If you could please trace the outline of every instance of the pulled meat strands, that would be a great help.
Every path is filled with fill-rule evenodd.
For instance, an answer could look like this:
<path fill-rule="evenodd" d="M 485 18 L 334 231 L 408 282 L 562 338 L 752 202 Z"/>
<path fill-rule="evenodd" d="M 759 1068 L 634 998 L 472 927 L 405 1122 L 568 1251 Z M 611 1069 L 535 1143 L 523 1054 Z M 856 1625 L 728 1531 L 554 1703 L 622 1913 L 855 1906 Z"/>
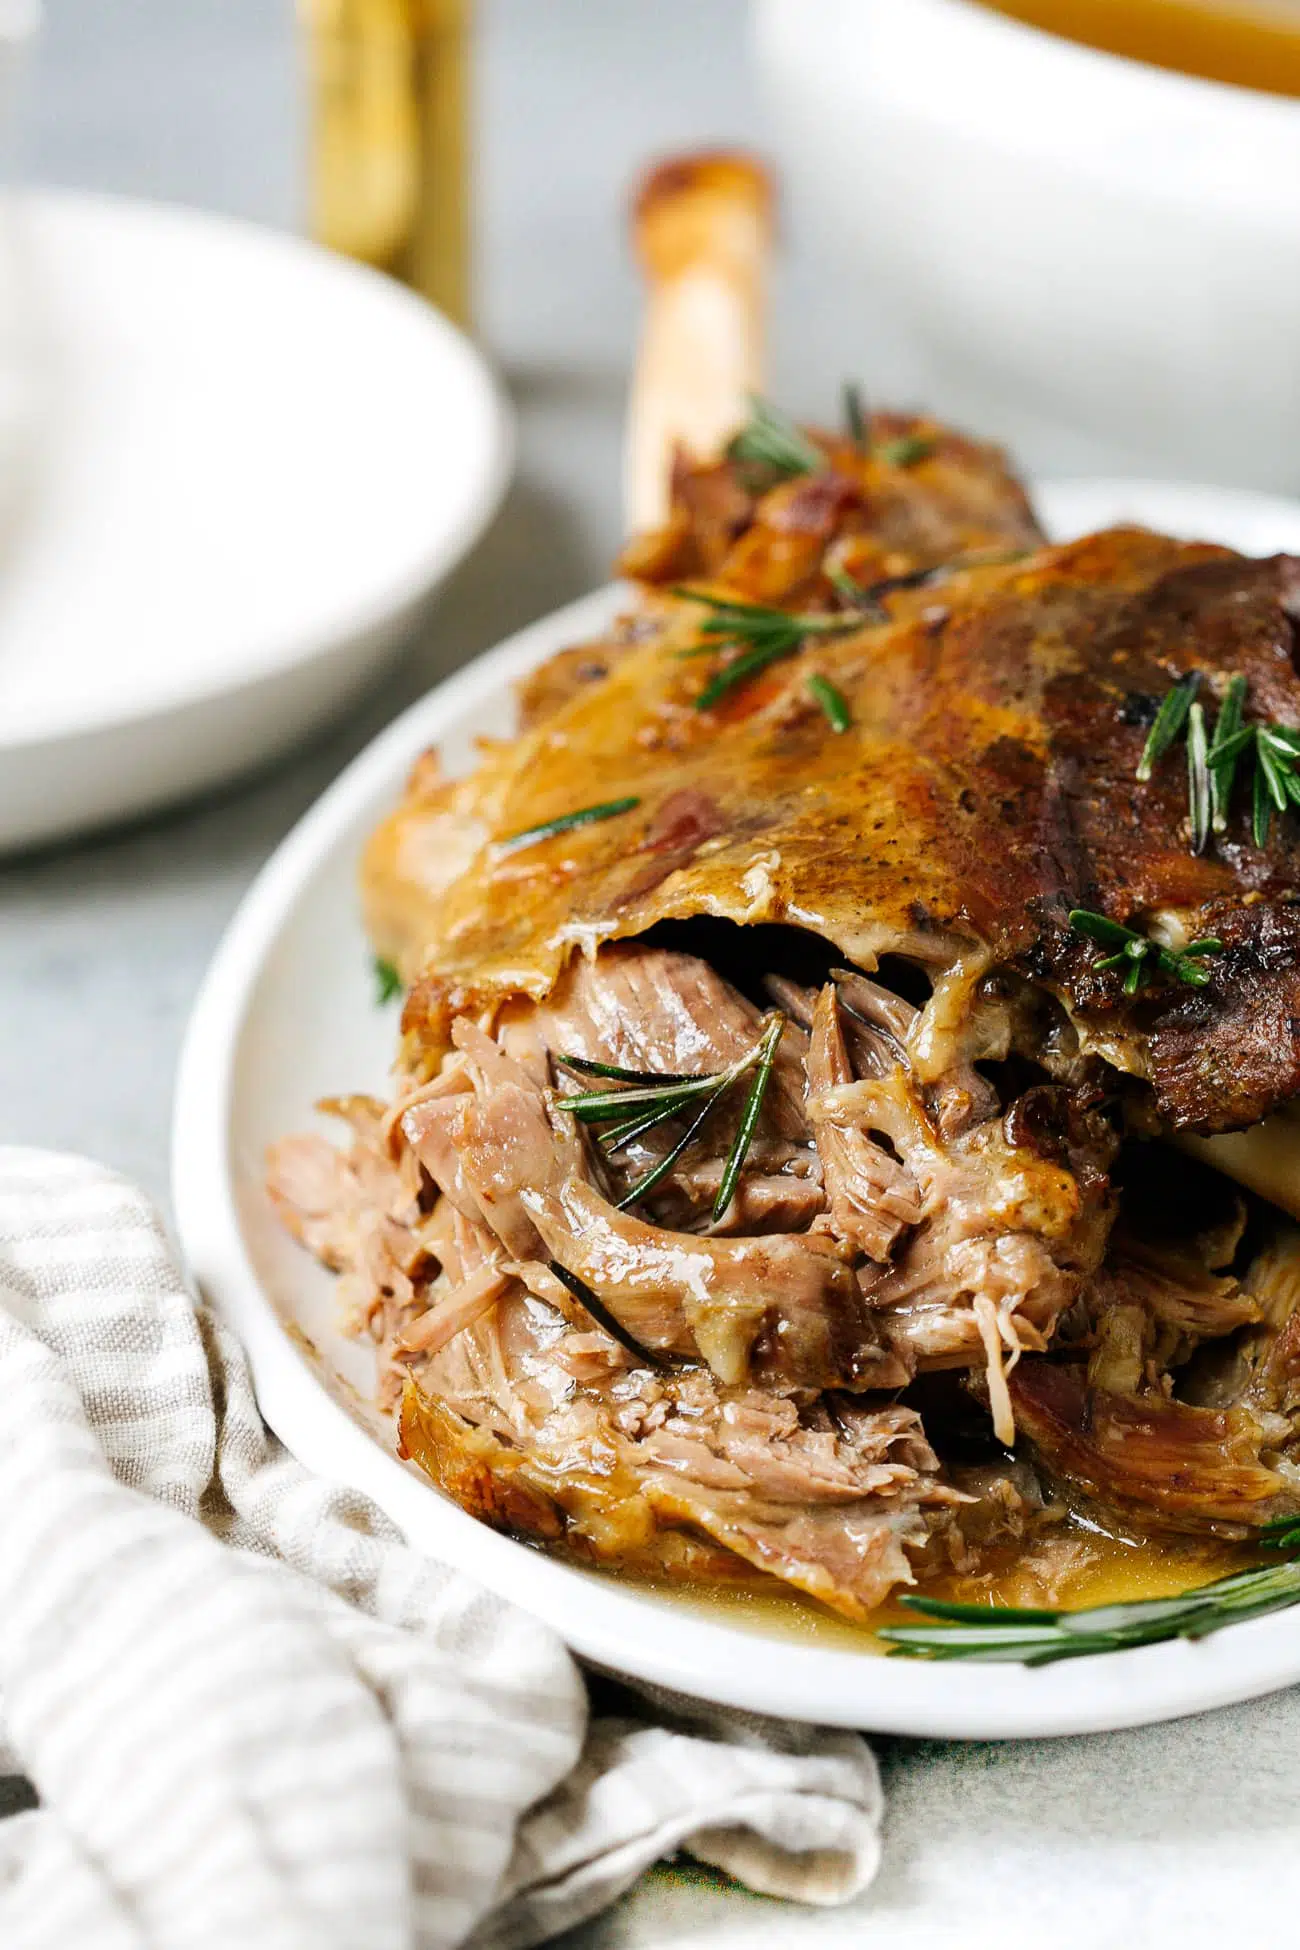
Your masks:
<path fill-rule="evenodd" d="M 875 1261 L 886 1262 L 901 1234 L 922 1218 L 921 1191 L 911 1171 L 877 1143 L 861 1124 L 861 1114 L 848 1108 L 841 1088 L 855 1081 L 841 1026 L 836 990 L 829 984 L 820 993 L 813 1012 L 807 1068 L 809 1089 L 808 1112 L 822 1162 L 832 1221 L 837 1233 Z"/>
<path fill-rule="evenodd" d="M 545 1090 L 538 1030 L 515 1011 L 504 1033 L 525 1060 L 516 1060 L 469 1018 L 457 1018 L 445 1072 L 400 1117 L 401 1134 L 433 1182 L 464 1217 L 495 1235 L 530 1288 L 552 1299 L 556 1283 L 544 1266 L 551 1259 L 589 1286 L 642 1347 L 679 1356 L 702 1356 L 725 1382 L 740 1385 L 754 1372 L 789 1387 L 894 1385 L 905 1377 L 876 1341 L 843 1250 L 831 1237 L 809 1234 L 707 1239 L 665 1229 L 616 1210 L 591 1180 L 592 1163 L 573 1120 Z M 603 1020 L 612 1003 L 640 997 L 642 1030 L 634 1036 L 620 1010 L 622 1054 L 656 1044 L 662 1053 L 681 1055 L 687 1045 L 719 1069 L 747 1047 L 754 1011 L 692 957 L 618 951 L 572 981 L 563 1000 L 566 1030 Z M 773 1097 L 772 1120 L 807 1136 L 793 1096 Z M 711 1042 L 705 1035 L 705 1001 L 716 1000 Z M 552 1031 L 558 1018 L 542 1012 L 541 1026 Z"/>
<path fill-rule="evenodd" d="M 1259 1459 L 1265 1431 L 1258 1416 L 1244 1406 L 1209 1411 L 1160 1394 L 1116 1395 L 1088 1387 L 1080 1367 L 1036 1359 L 1022 1363 L 1009 1383 L 1017 1419 L 1047 1469 L 1144 1524 L 1190 1530 L 1256 1526 L 1297 1509 L 1296 1495 L 1283 1476 Z"/>
<path fill-rule="evenodd" d="M 808 1112 L 820 1151 L 833 1226 L 878 1264 L 859 1276 L 886 1340 L 910 1369 L 985 1364 L 995 1433 L 1010 1446 L 1016 1429 L 1006 1376 L 1026 1347 L 1041 1350 L 1103 1252 L 1110 1216 L 1103 1201 L 1087 1197 L 1070 1170 L 1008 1140 L 990 1114 L 997 1104 L 983 1078 L 963 1072 L 922 1091 L 911 1074 L 905 1047 L 916 1011 L 871 983 L 851 979 L 839 990 L 827 984 L 814 1005 L 808 1060 Z M 846 991 L 857 1001 L 856 1064 L 868 1074 L 855 1078 L 842 1025 L 839 995 Z M 1109 1161 L 1108 1133 L 1097 1166 Z"/>
<path fill-rule="evenodd" d="M 967 1498 L 938 1481 L 938 1464 L 913 1411 L 895 1404 L 872 1408 L 845 1398 L 832 1416 L 756 1390 L 726 1391 L 703 1370 L 620 1373 L 597 1388 L 577 1388 L 560 1358 L 569 1338 L 560 1319 L 535 1301 L 515 1296 L 447 1347 L 402 1402 L 403 1449 L 471 1512 L 501 1527 L 563 1543 L 570 1552 L 648 1575 L 742 1582 L 760 1573 L 780 1579 L 854 1619 L 864 1620 L 893 1586 L 914 1581 L 909 1555 L 949 1532 Z"/>
<path fill-rule="evenodd" d="M 570 1176 L 555 1191 L 529 1190 L 523 1198 L 550 1255 L 593 1289 L 642 1345 L 682 1354 L 699 1353 L 721 1380 L 738 1386 L 754 1371 L 792 1387 L 862 1386 L 895 1372 L 872 1337 L 850 1268 L 834 1240 L 816 1236 L 767 1234 L 752 1238 L 699 1238 L 667 1231 L 615 1212 L 584 1180 Z"/>
<path fill-rule="evenodd" d="M 1242 1282 L 1207 1268 L 1204 1255 L 1222 1256 L 1211 1235 L 1182 1247 L 1157 1248 L 1122 1237 L 1088 1298 L 1096 1317 L 1089 1360 L 1026 1361 L 1010 1382 L 1016 1414 L 1042 1468 L 1149 1528 L 1244 1534 L 1266 1521 L 1300 1510 L 1300 1236 L 1288 1228 L 1255 1257 Z M 1169 1391 L 1176 1368 L 1180 1397 Z"/>

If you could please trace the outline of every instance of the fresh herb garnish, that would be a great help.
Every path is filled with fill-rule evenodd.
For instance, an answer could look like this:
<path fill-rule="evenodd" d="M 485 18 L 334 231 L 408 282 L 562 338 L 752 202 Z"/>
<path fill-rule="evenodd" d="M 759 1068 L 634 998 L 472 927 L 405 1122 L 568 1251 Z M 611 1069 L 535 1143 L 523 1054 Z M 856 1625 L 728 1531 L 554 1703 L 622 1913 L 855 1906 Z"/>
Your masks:
<path fill-rule="evenodd" d="M 868 457 L 872 447 L 869 416 L 861 387 L 857 382 L 849 381 L 843 385 L 844 417 L 849 438 L 859 455 Z"/>
<path fill-rule="evenodd" d="M 392 961 L 385 958 L 376 956 L 372 965 L 375 984 L 377 1006 L 385 1006 L 402 993 L 404 986 L 400 972 Z"/>
<path fill-rule="evenodd" d="M 723 1216 L 732 1197 L 752 1141 L 785 1023 L 784 1015 L 773 1013 L 756 1048 L 757 1061 L 754 1076 L 713 1208 L 712 1217 L 715 1223 Z"/>
<path fill-rule="evenodd" d="M 1243 708 L 1247 690 L 1247 679 L 1237 674 L 1229 682 L 1211 741 L 1207 759 L 1210 774 L 1211 826 L 1215 834 L 1226 831 L 1227 817 L 1238 761 L 1251 735 L 1242 728 Z"/>
<path fill-rule="evenodd" d="M 1187 719 L 1191 704 L 1200 683 L 1200 671 L 1192 671 L 1176 682 L 1163 700 L 1152 724 L 1137 767 L 1136 776 L 1139 782 L 1148 782 L 1156 765 L 1179 736 Z"/>
<path fill-rule="evenodd" d="M 930 457 L 937 450 L 938 442 L 932 437 L 910 434 L 879 444 L 874 450 L 875 457 L 888 465 L 899 468 L 908 468 Z"/>
<path fill-rule="evenodd" d="M 822 674 L 814 673 L 808 677 L 808 689 L 821 707 L 833 731 L 838 734 L 847 732 L 851 728 L 852 720 L 850 709 L 846 699 L 836 686 Z"/>
<path fill-rule="evenodd" d="M 1254 751 L 1256 770 L 1253 834 L 1256 845 L 1267 845 L 1273 809 L 1283 813 L 1289 804 L 1300 804 L 1300 732 L 1276 725 L 1257 725 L 1254 729 Z"/>
<path fill-rule="evenodd" d="M 1139 991 L 1156 971 L 1189 986 L 1204 987 L 1211 978 L 1202 958 L 1222 952 L 1223 944 L 1217 937 L 1206 937 L 1189 943 L 1184 950 L 1172 950 L 1091 910 L 1074 909 L 1067 916 L 1071 929 L 1114 951 L 1107 956 L 1093 961 L 1094 970 L 1125 969 L 1124 992 L 1132 996 Z"/>
<path fill-rule="evenodd" d="M 672 592 L 685 599 L 705 605 L 710 612 L 698 626 L 706 641 L 700 649 L 720 649 L 731 643 L 741 649 L 741 654 L 715 674 L 694 701 L 697 711 L 709 710 L 721 697 L 771 664 L 797 652 L 808 637 L 841 635 L 860 628 L 869 618 L 860 611 L 845 611 L 834 614 L 800 614 L 734 599 L 719 598 L 681 586 Z"/>
<path fill-rule="evenodd" d="M 692 1083 L 697 1080 L 694 1076 L 684 1074 L 643 1072 L 569 1055 L 560 1055 L 554 1059 L 566 1068 L 582 1075 L 596 1076 L 627 1083 L 656 1086 L 668 1083 Z"/>
<path fill-rule="evenodd" d="M 558 1054 L 554 1060 L 565 1068 L 627 1082 L 631 1087 L 621 1090 L 584 1092 L 556 1099 L 559 1108 L 590 1127 L 603 1126 L 598 1136 L 607 1155 L 613 1154 L 660 1124 L 685 1111 L 695 1111 L 687 1131 L 669 1153 L 627 1191 L 619 1203 L 620 1210 L 645 1197 L 667 1175 L 729 1088 L 752 1070 L 754 1078 L 724 1172 L 713 1216 L 720 1218 L 734 1190 L 750 1146 L 786 1018 L 778 1012 L 767 1018 L 755 1046 L 721 1072 L 686 1077 L 673 1073 L 660 1076 L 594 1064 L 588 1059 Z"/>
<path fill-rule="evenodd" d="M 1275 724 L 1243 725 L 1247 679 L 1237 674 L 1229 682 L 1212 736 L 1208 736 L 1202 705 L 1193 701 L 1201 676 L 1194 671 L 1181 678 L 1165 696 L 1148 735 L 1135 776 L 1144 783 L 1185 728 L 1188 742 L 1189 822 L 1192 852 L 1203 853 L 1211 833 L 1225 833 L 1238 764 L 1249 753 L 1253 759 L 1252 836 L 1258 848 L 1268 844 L 1273 813 L 1300 804 L 1300 731 Z"/>
<path fill-rule="evenodd" d="M 1091 1607 L 1076 1611 L 1010 1608 L 943 1601 L 908 1594 L 898 1600 L 904 1607 L 945 1624 L 887 1627 L 878 1632 L 896 1655 L 940 1661 L 1019 1662 L 1032 1666 L 1183 1638 L 1197 1639 L 1231 1624 L 1290 1606 L 1300 1600 L 1300 1522 L 1282 1518 L 1263 1527 L 1258 1542 L 1287 1554 L 1279 1561 L 1236 1573 L 1176 1597 Z"/>
<path fill-rule="evenodd" d="M 1208 841 L 1211 823 L 1211 780 L 1208 764 L 1208 742 L 1203 704 L 1198 701 L 1190 705 L 1187 726 L 1187 756 L 1189 815 L 1192 852 L 1202 854 Z"/>
<path fill-rule="evenodd" d="M 786 478 L 821 471 L 826 465 L 825 456 L 795 425 L 790 419 L 758 395 L 750 395 L 750 420 L 732 437 L 725 450 L 726 459 L 751 467 L 762 468 L 777 478 Z"/>
<path fill-rule="evenodd" d="M 667 1365 L 662 1357 L 647 1348 L 621 1324 L 589 1286 L 554 1258 L 549 1261 L 550 1270 L 579 1302 L 601 1328 L 642 1364 L 658 1368 Z"/>
<path fill-rule="evenodd" d="M 496 842 L 498 852 L 509 852 L 559 834 L 633 810 L 642 803 L 639 797 L 629 796 L 577 810 L 509 835 Z"/>

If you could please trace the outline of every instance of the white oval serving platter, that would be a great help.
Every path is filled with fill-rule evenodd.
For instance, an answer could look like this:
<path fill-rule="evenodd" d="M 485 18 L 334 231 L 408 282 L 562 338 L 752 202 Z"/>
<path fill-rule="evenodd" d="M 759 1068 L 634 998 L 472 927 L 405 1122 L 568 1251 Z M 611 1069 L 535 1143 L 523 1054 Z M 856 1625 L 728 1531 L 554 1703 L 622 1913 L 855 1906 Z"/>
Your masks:
<path fill-rule="evenodd" d="M 841 1627 L 795 1637 L 737 1609 L 724 1614 L 571 1566 L 487 1529 L 456 1507 L 392 1452 L 392 1433 L 367 1405 L 368 1361 L 334 1324 L 332 1280 L 277 1227 L 262 1186 L 264 1147 L 279 1135 L 312 1126 L 311 1104 L 322 1095 L 382 1087 L 396 1030 L 394 1012 L 376 1007 L 369 955 L 358 919 L 355 876 L 364 839 L 397 795 L 410 762 L 432 742 L 457 769 L 472 763 L 472 738 L 512 725 L 511 683 L 555 649 L 597 632 L 623 597 L 611 587 L 553 615 L 462 670 L 401 717 L 360 756 L 297 826 L 259 876 L 227 932 L 196 1005 L 182 1057 L 175 1111 L 172 1183 L 181 1242 L 201 1289 L 245 1340 L 265 1418 L 306 1464 L 373 1497 L 419 1549 L 459 1567 L 548 1621 L 576 1652 L 599 1666 L 725 1705 L 828 1724 L 922 1736 L 1000 1738 L 1107 1730 L 1164 1719 L 1259 1695 L 1300 1679 L 1300 1610 L 1250 1622 L 1206 1638 L 1038 1668 L 915 1664 L 847 1648 Z M 1044 485 L 1037 499 L 1056 535 L 1129 517 L 1262 550 L 1300 547 L 1300 504 L 1157 483 L 1085 481 Z"/>
<path fill-rule="evenodd" d="M 326 720 L 377 670 L 425 599 L 468 550 L 496 509 L 510 472 L 511 414 L 479 353 L 435 310 L 392 281 L 294 237 L 209 215 L 104 196 L 27 192 L 0 207 L 0 849 L 32 845 L 135 814 L 252 769 Z"/>

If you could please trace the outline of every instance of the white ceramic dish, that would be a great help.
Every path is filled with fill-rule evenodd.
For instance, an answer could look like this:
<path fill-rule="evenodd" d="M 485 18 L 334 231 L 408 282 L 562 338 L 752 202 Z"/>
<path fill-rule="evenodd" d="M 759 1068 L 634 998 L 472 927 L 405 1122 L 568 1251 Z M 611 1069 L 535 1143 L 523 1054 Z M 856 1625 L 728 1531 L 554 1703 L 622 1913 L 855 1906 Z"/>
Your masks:
<path fill-rule="evenodd" d="M 0 848 L 31 844 L 132 814 L 253 767 L 320 724 L 374 672 L 418 607 L 469 548 L 495 510 L 508 476 L 512 444 L 509 414 L 480 356 L 441 316 L 393 282 L 291 237 L 188 211 L 78 195 L 36 193 L 16 200 L 0 237 L 0 524 Z"/>
<path fill-rule="evenodd" d="M 844 1649 L 842 1636 L 780 1637 L 564 1564 L 494 1533 L 467 1516 L 391 1454 L 391 1436 L 367 1406 L 368 1361 L 333 1325 L 333 1281 L 277 1227 L 262 1187 L 263 1150 L 271 1139 L 311 1123 L 309 1107 L 320 1095 L 382 1086 L 395 1032 L 392 1012 L 378 1009 L 354 891 L 359 850 L 419 751 L 436 741 L 452 766 L 470 763 L 473 735 L 510 725 L 510 683 L 555 649 L 597 631 L 621 597 L 611 588 L 557 613 L 461 671 L 400 718 L 343 774 L 270 860 L 230 926 L 194 1012 L 181 1065 L 174 1124 L 174 1196 L 181 1241 L 200 1286 L 245 1339 L 267 1421 L 308 1464 L 373 1496 L 421 1550 L 456 1564 L 549 1621 L 578 1653 L 603 1666 L 725 1704 L 815 1721 L 927 1736 L 1010 1737 L 1108 1729 L 1176 1716 L 1264 1693 L 1300 1678 L 1300 1614 L 1284 1614 L 1239 1626 L 1203 1642 L 1154 1647 L 1040 1669 L 915 1665 Z M 1038 499 L 1056 533 L 1142 512 L 1188 534 L 1300 551 L 1300 505 L 1153 483 L 1070 483 L 1044 487 Z"/>
<path fill-rule="evenodd" d="M 1022 454 L 1062 452 L 1066 432 L 1134 470 L 1293 491 L 1300 482 L 1300 252 L 1300 102 L 1209 82 L 1088 49 L 962 0 L 755 0 L 757 52 L 793 238 L 833 286 L 856 341 L 818 352 L 858 369 L 862 337 L 882 310 L 923 354 L 915 390 L 956 423 L 985 427 Z"/>

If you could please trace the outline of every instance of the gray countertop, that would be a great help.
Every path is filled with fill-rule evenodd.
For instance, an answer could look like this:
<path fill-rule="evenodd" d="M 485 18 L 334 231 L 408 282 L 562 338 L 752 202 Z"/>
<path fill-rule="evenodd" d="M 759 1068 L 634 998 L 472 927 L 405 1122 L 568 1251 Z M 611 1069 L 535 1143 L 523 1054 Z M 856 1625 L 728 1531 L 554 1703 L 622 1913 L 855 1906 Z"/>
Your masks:
<path fill-rule="evenodd" d="M 166 1204 L 170 1102 L 176 1057 L 191 999 L 226 920 L 264 858 L 348 756 L 429 682 L 516 627 L 603 579 L 619 530 L 618 467 L 623 390 L 637 312 L 637 287 L 622 244 L 622 203 L 628 179 L 648 154 L 703 140 L 763 138 L 763 120 L 747 78 L 743 0 L 485 0 L 479 49 L 477 262 L 482 335 L 502 367 L 521 416 L 519 476 L 496 527 L 451 583 L 432 621 L 381 689 L 341 728 L 257 782 L 130 831 L 0 867 L 0 1140 L 75 1148 L 122 1168 Z M 688 1872 L 661 1872 L 580 1939 L 585 1946 L 860 1944 L 1102 1950 L 1140 1940 L 1217 1950 L 1226 1922 L 1257 1935 L 1276 1917 L 1300 1911 L 1300 1859 L 1294 1847 L 1299 1711 L 1291 1694 L 1170 1728 L 1063 1743 L 964 1746 L 887 1742 L 890 1827 L 882 1882 L 853 1912 L 802 1916 Z M 29 177 L 196 203 L 283 225 L 297 220 L 302 125 L 290 0 L 47 0 L 48 28 L 29 92 L 25 168 Z M 798 257 L 787 285 L 779 373 L 798 374 Z M 799 377 L 786 397 L 809 403 Z"/>

